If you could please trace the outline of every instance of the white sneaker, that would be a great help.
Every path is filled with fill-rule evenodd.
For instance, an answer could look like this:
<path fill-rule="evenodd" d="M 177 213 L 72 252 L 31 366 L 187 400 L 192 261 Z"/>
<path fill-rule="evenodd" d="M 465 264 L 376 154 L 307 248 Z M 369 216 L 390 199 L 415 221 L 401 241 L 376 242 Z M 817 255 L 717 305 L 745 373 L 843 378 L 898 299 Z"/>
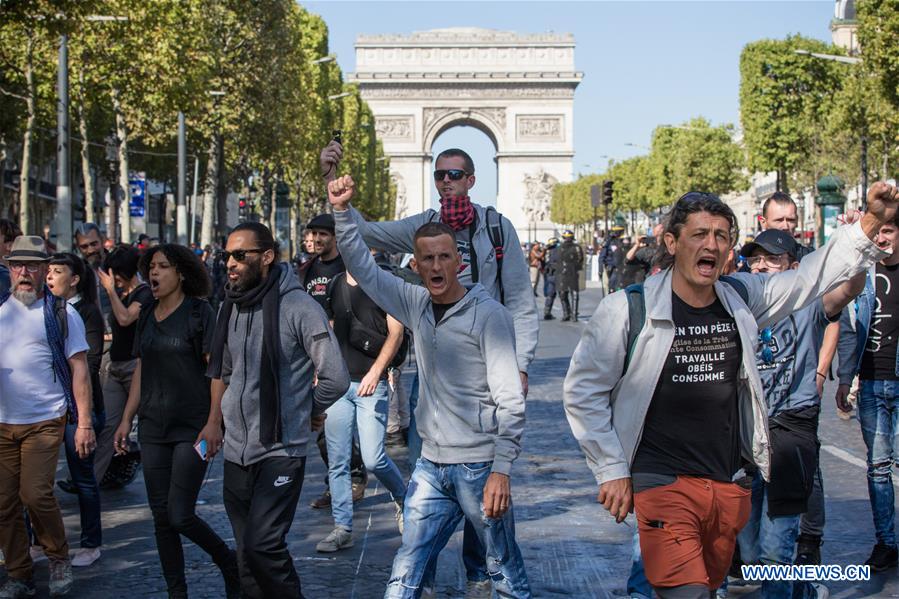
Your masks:
<path fill-rule="evenodd" d="M 336 552 L 343 549 L 351 548 L 354 544 L 351 532 L 341 527 L 336 527 L 327 537 L 316 545 L 316 551 L 326 553 Z"/>
<path fill-rule="evenodd" d="M 398 527 L 400 534 L 402 535 L 404 530 L 403 505 L 399 502 L 395 501 L 395 517 Z"/>
<path fill-rule="evenodd" d="M 490 580 L 476 581 L 467 581 L 465 599 L 491 599 L 492 595 L 492 584 Z"/>
<path fill-rule="evenodd" d="M 29 550 L 30 556 L 33 562 L 36 563 L 44 561 L 48 559 L 46 555 L 42 546 L 36 545 L 32 545 Z"/>
<path fill-rule="evenodd" d="M 818 583 L 811 583 L 811 586 L 815 589 L 817 599 L 828 599 L 829 595 L 829 589 L 824 584 Z"/>
<path fill-rule="evenodd" d="M 94 548 L 80 548 L 75 550 L 72 554 L 71 563 L 73 567 L 86 567 L 91 565 L 99 559 L 101 555 L 101 551 L 99 547 Z"/>

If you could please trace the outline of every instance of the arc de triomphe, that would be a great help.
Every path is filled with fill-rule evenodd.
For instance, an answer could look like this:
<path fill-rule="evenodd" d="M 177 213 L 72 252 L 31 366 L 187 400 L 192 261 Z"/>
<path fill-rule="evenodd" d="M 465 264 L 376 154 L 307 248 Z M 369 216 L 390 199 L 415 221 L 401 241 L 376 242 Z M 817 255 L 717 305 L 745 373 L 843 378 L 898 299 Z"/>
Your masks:
<path fill-rule="evenodd" d="M 485 133 L 495 144 L 498 182 L 497 209 L 511 220 L 523 240 L 536 225 L 539 240 L 548 237 L 554 227 L 549 221 L 549 201 L 553 184 L 572 180 L 574 90 L 584 76 L 574 68 L 574 40 L 571 34 L 519 35 L 515 33 L 472 28 L 456 28 L 417 32 L 410 35 L 359 36 L 355 45 L 357 73 L 350 75 L 375 115 L 377 131 L 391 160 L 391 170 L 398 187 L 397 218 L 429 208 L 430 204 L 433 142 L 443 132 L 456 125 L 472 125 Z M 494 191 L 475 187 L 472 196 L 481 202 Z M 491 165 L 476 165 L 480 171 Z"/>

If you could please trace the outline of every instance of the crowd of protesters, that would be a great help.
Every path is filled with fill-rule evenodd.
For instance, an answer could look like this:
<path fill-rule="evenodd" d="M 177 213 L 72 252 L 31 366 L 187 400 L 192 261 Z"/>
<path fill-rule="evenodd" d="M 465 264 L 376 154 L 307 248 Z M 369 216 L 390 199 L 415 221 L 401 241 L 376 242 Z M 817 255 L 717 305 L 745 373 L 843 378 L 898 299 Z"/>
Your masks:
<path fill-rule="evenodd" d="M 326 491 L 311 507 L 331 510 L 335 528 L 315 546 L 323 554 L 352 548 L 354 508 L 372 474 L 388 491 L 401 540 L 384 593 L 391 598 L 434 596 L 437 557 L 461 522 L 467 597 L 531 597 L 526 565 L 516 541 L 512 478 L 522 441 L 530 369 L 538 344 L 538 288 L 544 296 L 543 319 L 551 320 L 558 295 L 563 321 L 580 322 L 579 292 L 586 254 L 571 231 L 523 248 L 508 218 L 471 200 L 476 168 L 468 153 L 454 148 L 438 154 L 433 175 L 441 207 L 392 222 L 368 222 L 352 205 L 356 182 L 339 172 L 344 148 L 332 141 L 320 155 L 331 211 L 311 218 L 293 264 L 283 263 L 273 233 L 260 223 L 242 223 L 215 249 L 162 244 L 143 235 L 134 246 L 114 246 L 89 222 L 74 231 L 77 253 L 54 253 L 47 243 L 0 219 L 0 363 L 7 374 L 0 378 L 0 544 L 8 575 L 0 599 L 33 596 L 35 558 L 47 557 L 50 596 L 66 595 L 74 585 L 72 567 L 88 567 L 102 557 L 101 487 L 128 483 L 140 461 L 167 596 L 188 597 L 182 536 L 203 549 L 222 572 L 226 597 L 302 597 L 301 583 L 286 541 L 293 524 L 313 438 L 327 467 Z M 649 237 L 609 239 L 597 255 L 609 284 L 572 357 L 562 396 L 565 413 L 598 484 L 598 500 L 618 522 L 637 512 L 629 595 L 686 598 L 726 595 L 742 564 L 819 564 L 825 510 L 816 436 L 824 383 L 839 346 L 837 407 L 847 413 L 855 394 L 868 456 L 868 486 L 877 539 L 868 563 L 876 572 L 897 566 L 891 470 L 897 429 L 891 415 L 899 387 L 895 286 L 899 284 L 899 198 L 895 187 L 879 182 L 869 190 L 866 214 L 849 214 L 828 243 L 814 252 L 795 242 L 796 208 L 789 196 L 777 193 L 763 206 L 762 232 L 738 250 L 735 213 L 712 193 L 685 193 Z M 224 459 L 223 498 L 232 531 L 215 530 L 195 513 L 209 461 L 220 452 Z M 53 487 L 61 445 L 71 477 L 56 484 L 79 497 L 81 547 L 70 553 Z M 765 597 L 826 597 L 821 583 L 768 580 L 761 587 Z M 412 477 L 406 481 L 385 448 L 407 444 Z M 398 370 L 413 354 L 417 367 L 408 397 Z"/>

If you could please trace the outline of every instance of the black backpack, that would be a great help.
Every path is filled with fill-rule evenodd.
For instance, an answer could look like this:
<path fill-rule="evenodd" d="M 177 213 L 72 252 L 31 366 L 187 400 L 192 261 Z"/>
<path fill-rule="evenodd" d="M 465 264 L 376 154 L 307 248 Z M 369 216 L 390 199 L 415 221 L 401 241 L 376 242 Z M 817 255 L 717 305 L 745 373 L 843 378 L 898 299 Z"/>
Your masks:
<path fill-rule="evenodd" d="M 627 351 L 622 376 L 627 372 L 635 347 L 637 339 L 645 323 L 646 312 L 645 307 L 644 288 L 642 283 L 636 283 L 625 288 L 628 304 L 628 327 L 626 347 Z M 747 305 L 749 299 L 748 290 L 743 282 L 736 278 L 727 275 L 719 277 L 720 281 L 732 287 Z"/>

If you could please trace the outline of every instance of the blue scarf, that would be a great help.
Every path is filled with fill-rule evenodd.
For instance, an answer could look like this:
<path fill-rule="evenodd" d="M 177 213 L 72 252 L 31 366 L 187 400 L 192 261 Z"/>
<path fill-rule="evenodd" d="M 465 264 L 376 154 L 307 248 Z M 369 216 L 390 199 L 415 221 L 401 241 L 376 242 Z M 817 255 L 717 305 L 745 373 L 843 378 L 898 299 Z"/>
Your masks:
<path fill-rule="evenodd" d="M 56 302 L 66 302 L 63 298 L 54 296 L 45 288 L 44 305 L 44 319 L 46 332 L 53 359 L 53 369 L 56 377 L 60 382 L 63 388 L 68 415 L 68 423 L 77 424 L 77 411 L 74 399 L 73 392 L 71 369 L 65 354 L 65 340 L 56 317 Z M 65 304 L 61 313 L 67 317 Z"/>

